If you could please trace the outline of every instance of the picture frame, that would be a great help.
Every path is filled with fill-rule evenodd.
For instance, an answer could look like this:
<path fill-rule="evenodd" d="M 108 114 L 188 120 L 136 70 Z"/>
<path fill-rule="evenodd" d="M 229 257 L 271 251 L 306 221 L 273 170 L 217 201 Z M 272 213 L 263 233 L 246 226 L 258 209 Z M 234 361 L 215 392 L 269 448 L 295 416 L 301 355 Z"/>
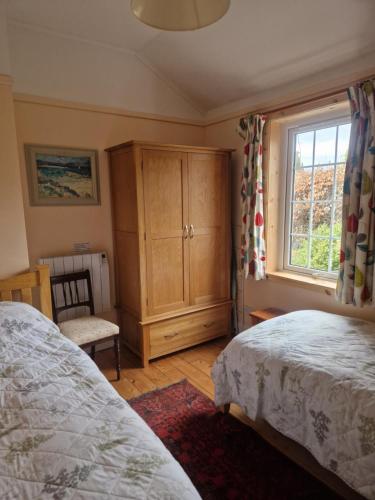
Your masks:
<path fill-rule="evenodd" d="M 25 155 L 30 201 L 30 206 L 67 206 L 100 205 L 100 196 L 98 166 L 98 151 L 94 150 L 56 146 L 29 144 L 25 144 Z"/>

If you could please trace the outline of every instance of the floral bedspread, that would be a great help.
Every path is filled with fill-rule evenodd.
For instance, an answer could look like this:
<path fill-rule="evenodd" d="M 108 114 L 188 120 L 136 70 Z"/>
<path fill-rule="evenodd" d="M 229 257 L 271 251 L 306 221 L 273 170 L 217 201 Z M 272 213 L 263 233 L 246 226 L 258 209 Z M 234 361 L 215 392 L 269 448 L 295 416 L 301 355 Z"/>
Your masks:
<path fill-rule="evenodd" d="M 307 448 L 322 465 L 335 473 L 366 498 L 375 499 L 375 324 L 351 318 L 315 311 L 298 311 L 262 323 L 238 335 L 218 357 L 211 373 L 215 386 L 215 404 L 220 405 L 233 402 L 238 404 L 252 420 L 262 418 L 279 431 Z"/>
<path fill-rule="evenodd" d="M 62 335 L 54 324 L 32 307 L 24 304 L 4 302 L 0 304 L 0 496 L 2 500 L 29 499 L 113 499 L 117 498 L 136 499 L 199 499 L 199 495 L 178 463 L 146 424 L 116 392 L 85 353 Z"/>

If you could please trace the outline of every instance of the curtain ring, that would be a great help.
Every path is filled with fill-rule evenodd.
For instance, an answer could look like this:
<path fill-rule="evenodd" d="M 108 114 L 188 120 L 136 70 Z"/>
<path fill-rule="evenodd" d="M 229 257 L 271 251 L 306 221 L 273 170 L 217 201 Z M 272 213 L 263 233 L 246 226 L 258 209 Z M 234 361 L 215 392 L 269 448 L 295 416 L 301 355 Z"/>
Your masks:
<path fill-rule="evenodd" d="M 239 124 L 240 124 L 241 129 L 245 131 L 247 127 L 246 120 L 246 119 L 242 117 L 240 120 Z"/>

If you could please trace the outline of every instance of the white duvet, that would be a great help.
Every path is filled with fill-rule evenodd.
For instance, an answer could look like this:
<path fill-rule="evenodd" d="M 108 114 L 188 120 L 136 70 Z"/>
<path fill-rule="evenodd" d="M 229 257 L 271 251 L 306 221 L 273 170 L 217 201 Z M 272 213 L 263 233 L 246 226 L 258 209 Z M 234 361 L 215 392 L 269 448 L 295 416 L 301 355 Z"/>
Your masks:
<path fill-rule="evenodd" d="M 29 305 L 0 302 L 0 499 L 5 500 L 51 499 L 55 500 L 144 499 L 187 500 L 201 498 L 181 467 L 147 425 L 116 392 L 85 353 L 62 335 L 54 324 Z"/>
<path fill-rule="evenodd" d="M 322 465 L 335 473 L 354 489 L 369 499 L 375 499 L 375 324 L 351 318 L 315 311 L 299 311 L 264 322 L 238 335 L 221 353 L 211 371 L 215 387 L 215 401 L 218 406 L 233 402 L 239 404 L 251 419 L 263 418 L 279 431 L 307 448 Z"/>

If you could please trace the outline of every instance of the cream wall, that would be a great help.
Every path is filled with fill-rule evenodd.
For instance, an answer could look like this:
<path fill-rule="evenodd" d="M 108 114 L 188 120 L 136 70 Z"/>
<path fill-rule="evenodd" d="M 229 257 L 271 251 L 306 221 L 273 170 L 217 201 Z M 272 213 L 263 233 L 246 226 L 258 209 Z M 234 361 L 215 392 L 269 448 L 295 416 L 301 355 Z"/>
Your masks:
<path fill-rule="evenodd" d="M 90 111 L 77 108 L 60 107 L 60 105 L 43 104 L 18 100 L 16 95 L 15 100 L 15 111 L 23 191 L 30 262 L 35 263 L 39 257 L 71 253 L 75 242 L 90 242 L 92 249 L 107 250 L 112 274 L 111 282 L 113 286 L 113 253 L 108 160 L 104 148 L 132 139 L 148 140 L 171 143 L 180 143 L 192 145 L 202 145 L 204 140 L 204 127 L 150 119 L 132 117 L 108 112 Z M 99 153 L 99 170 L 101 201 L 100 206 L 46 207 L 30 207 L 23 145 L 28 143 L 97 149 Z"/>
<path fill-rule="evenodd" d="M 9 75 L 10 70 L 4 0 L 0 0 L 0 180 L 0 226 L 1 230 L 0 237 L 0 278 L 22 271 L 28 267 L 28 257 L 26 235 L 18 156 L 12 88 L 12 80 Z"/>
<path fill-rule="evenodd" d="M 0 174 L 1 178 L 0 185 L 0 226 L 1 230 L 0 241 L 0 278 L 6 277 L 18 272 L 26 270 L 29 266 L 21 186 L 14 113 L 12 89 L 10 79 L 0 75 Z"/>
<path fill-rule="evenodd" d="M 299 286 L 270 279 L 260 282 L 256 282 L 250 279 L 243 281 L 242 273 L 238 271 L 239 290 L 238 313 L 240 321 L 240 328 L 250 324 L 248 315 L 251 310 L 269 307 L 278 307 L 289 311 L 303 309 L 319 309 L 324 311 L 359 317 L 375 321 L 375 308 L 358 308 L 348 305 L 343 306 L 336 302 L 333 291 L 318 290 L 312 286 L 310 290 Z M 232 170 L 232 220 L 235 244 L 239 254 L 241 226 L 241 213 L 240 198 L 242 162 L 242 139 L 238 136 L 236 129 L 238 118 L 224 121 L 220 123 L 207 126 L 205 132 L 205 145 L 235 148 L 237 152 L 233 155 Z"/>

